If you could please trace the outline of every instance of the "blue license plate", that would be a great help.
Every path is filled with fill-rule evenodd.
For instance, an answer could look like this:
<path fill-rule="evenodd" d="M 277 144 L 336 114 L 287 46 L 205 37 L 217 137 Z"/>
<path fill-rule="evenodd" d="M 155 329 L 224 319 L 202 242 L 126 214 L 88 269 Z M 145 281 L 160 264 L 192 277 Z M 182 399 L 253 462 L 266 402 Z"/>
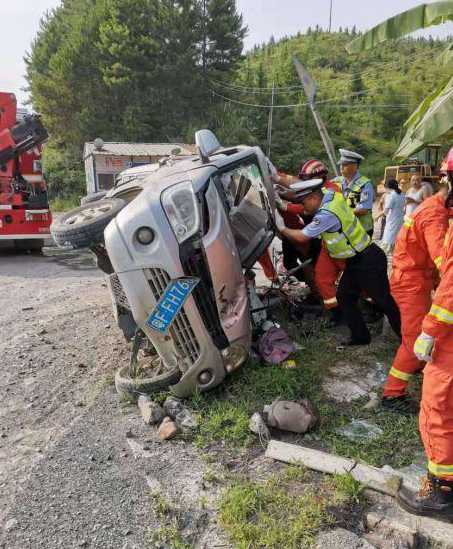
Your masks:
<path fill-rule="evenodd" d="M 146 325 L 153 329 L 165 334 L 182 308 L 185 302 L 199 281 L 198 278 L 184 277 L 170 281 L 160 299 L 146 321 Z"/>

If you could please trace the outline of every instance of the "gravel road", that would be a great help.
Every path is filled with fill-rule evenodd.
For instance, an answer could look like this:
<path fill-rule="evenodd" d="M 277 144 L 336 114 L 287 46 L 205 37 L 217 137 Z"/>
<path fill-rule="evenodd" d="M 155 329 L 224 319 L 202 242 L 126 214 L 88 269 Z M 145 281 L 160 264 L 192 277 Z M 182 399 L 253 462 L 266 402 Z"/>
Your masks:
<path fill-rule="evenodd" d="M 72 548 L 140 549 L 151 546 L 146 540 L 159 523 L 151 509 L 150 492 L 158 491 L 171 501 L 175 501 L 184 513 L 184 529 L 192 533 L 193 547 L 228 547 L 218 534 L 212 511 L 199 504 L 199 497 L 210 498 L 203 484 L 204 465 L 191 446 L 183 441 L 160 443 L 154 431 L 144 426 L 135 407 L 120 404 L 112 384 L 114 370 L 128 360 L 128 348 L 111 315 L 110 299 L 101 273 L 93 266 L 90 254 L 46 248 L 42 257 L 4 253 L 0 255 L 0 347 L 2 381 L 0 388 L 0 543 L 1 549 Z"/>

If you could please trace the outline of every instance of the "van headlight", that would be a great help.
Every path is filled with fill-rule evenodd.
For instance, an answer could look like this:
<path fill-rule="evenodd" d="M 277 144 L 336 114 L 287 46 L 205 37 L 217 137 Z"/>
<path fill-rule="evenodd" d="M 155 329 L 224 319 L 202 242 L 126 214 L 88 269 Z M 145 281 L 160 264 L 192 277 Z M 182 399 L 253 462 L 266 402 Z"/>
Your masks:
<path fill-rule="evenodd" d="M 162 204 L 177 239 L 181 243 L 191 237 L 199 230 L 200 222 L 200 218 L 197 199 L 192 187 L 192 183 L 188 181 L 175 185 L 163 192 L 162 197 Z"/>

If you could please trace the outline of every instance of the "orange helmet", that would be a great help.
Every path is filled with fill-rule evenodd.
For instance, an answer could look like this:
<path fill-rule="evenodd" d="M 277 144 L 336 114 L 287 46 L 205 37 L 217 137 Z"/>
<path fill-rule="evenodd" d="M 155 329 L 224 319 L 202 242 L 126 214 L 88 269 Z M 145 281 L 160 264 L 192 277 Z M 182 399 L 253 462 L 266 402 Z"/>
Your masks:
<path fill-rule="evenodd" d="M 326 177 L 328 173 L 328 169 L 323 162 L 313 159 L 306 162 L 301 166 L 299 171 L 298 176 L 301 180 L 307 180 L 317 178 L 322 178 Z"/>

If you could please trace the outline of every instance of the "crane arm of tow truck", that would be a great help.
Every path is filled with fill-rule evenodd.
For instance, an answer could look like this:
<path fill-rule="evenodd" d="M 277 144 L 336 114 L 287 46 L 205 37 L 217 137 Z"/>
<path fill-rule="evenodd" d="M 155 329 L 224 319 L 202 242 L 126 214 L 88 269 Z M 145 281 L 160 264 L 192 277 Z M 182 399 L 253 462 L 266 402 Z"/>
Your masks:
<path fill-rule="evenodd" d="M 25 116 L 23 120 L 11 128 L 6 128 L 0 132 L 0 167 L 5 165 L 10 161 L 16 158 L 21 154 L 43 143 L 48 137 L 48 132 L 44 127 L 38 115 Z"/>

